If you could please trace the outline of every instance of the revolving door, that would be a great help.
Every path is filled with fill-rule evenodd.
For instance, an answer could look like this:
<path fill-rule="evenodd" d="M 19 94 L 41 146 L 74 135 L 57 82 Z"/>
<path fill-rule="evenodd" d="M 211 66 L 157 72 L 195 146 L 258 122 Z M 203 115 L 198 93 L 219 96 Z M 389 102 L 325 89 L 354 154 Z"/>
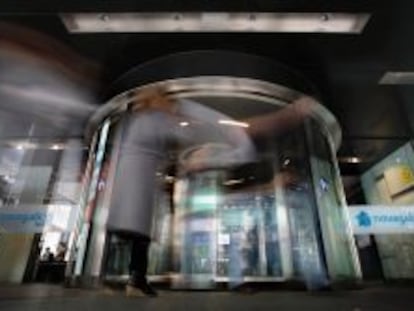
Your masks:
<path fill-rule="evenodd" d="M 296 280 L 310 284 L 328 281 L 359 280 L 360 273 L 334 152 L 340 143 L 340 128 L 332 114 L 320 104 L 304 80 L 287 69 L 258 58 L 236 53 L 204 51 L 177 55 L 151 63 L 129 73 L 115 85 L 112 97 L 91 120 L 87 134 L 92 142 L 84 186 L 84 213 L 79 217 L 78 230 L 72 235 L 76 245 L 72 253 L 74 262 L 70 277 L 121 281 L 127 279 L 130 244 L 119 236 L 108 235 L 106 226 L 109 210 L 114 207 L 111 203 L 112 190 L 116 179 L 124 117 L 131 114 L 130 105 L 137 91 L 156 86 L 167 90 L 168 96 L 188 109 L 182 109 L 179 119 L 174 120 L 179 139 L 174 140 L 163 155 L 162 162 L 154 173 L 157 189 L 152 217 L 152 240 L 148 270 L 149 280 L 169 282 L 175 288 L 214 288 L 218 283 L 267 282 L 282 282 Z M 161 71 L 159 78 L 148 77 L 148 67 Z M 198 59 L 195 66 L 189 66 L 185 61 Z"/>

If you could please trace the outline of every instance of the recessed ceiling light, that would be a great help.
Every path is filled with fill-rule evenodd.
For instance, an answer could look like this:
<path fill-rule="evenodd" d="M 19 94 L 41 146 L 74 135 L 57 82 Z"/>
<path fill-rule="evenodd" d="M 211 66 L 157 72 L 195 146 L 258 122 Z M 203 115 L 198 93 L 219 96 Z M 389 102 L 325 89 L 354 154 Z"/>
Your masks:
<path fill-rule="evenodd" d="M 290 164 L 291 160 L 288 158 L 286 158 L 283 163 L 283 166 L 288 166 Z"/>
<path fill-rule="evenodd" d="M 361 161 L 363 160 L 359 157 L 352 156 L 350 157 L 340 157 L 338 158 L 339 162 L 346 163 L 351 163 L 355 164 L 363 162 Z"/>
<path fill-rule="evenodd" d="M 371 14 L 365 13 L 298 13 L 284 12 L 280 13 L 248 12 L 174 12 L 144 13 L 67 13 L 59 15 L 69 32 L 76 33 L 119 32 L 216 32 L 279 32 L 302 33 L 361 33 L 369 20 Z"/>
<path fill-rule="evenodd" d="M 351 163 L 360 163 L 361 162 L 359 158 L 357 157 L 351 157 L 350 160 Z"/>
<path fill-rule="evenodd" d="M 179 126 L 185 127 L 189 125 L 189 122 L 184 121 L 179 123 L 181 125 Z"/>
<path fill-rule="evenodd" d="M 414 72 L 408 71 L 402 72 L 396 71 L 394 72 L 390 71 L 385 73 L 382 77 L 379 82 L 379 84 L 388 85 L 409 85 L 414 84 Z"/>

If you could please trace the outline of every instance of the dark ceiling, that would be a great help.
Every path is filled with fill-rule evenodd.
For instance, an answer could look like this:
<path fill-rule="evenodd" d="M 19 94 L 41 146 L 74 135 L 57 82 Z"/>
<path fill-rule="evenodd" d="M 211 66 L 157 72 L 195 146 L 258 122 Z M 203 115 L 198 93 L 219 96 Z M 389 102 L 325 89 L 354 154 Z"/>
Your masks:
<path fill-rule="evenodd" d="M 339 157 L 360 156 L 365 162 L 358 164 L 340 163 L 344 175 L 356 175 L 412 137 L 414 125 L 414 86 L 384 86 L 377 83 L 385 71 L 414 71 L 414 1 L 392 1 L 386 5 L 381 3 L 386 1 L 279 1 L 275 0 L 243 1 L 203 1 L 143 0 L 139 1 L 107 0 L 78 2 L 45 0 L 30 1 L 2 0 L 0 4 L 1 20 L 27 26 L 52 36 L 63 42 L 80 54 L 98 64 L 100 68 L 100 89 L 98 93 L 102 93 L 114 79 L 132 67 L 148 60 L 171 53 L 199 49 L 222 49 L 245 52 L 268 57 L 288 65 L 303 73 L 309 80 L 313 81 L 321 93 L 324 103 L 337 117 L 343 129 L 344 140 L 339 153 Z M 160 11 L 251 11 L 370 12 L 372 16 L 363 33 L 359 35 L 333 34 L 294 34 L 270 33 L 266 34 L 242 33 L 234 34 L 216 33 L 88 34 L 68 34 L 56 13 L 67 12 L 88 12 Z"/>

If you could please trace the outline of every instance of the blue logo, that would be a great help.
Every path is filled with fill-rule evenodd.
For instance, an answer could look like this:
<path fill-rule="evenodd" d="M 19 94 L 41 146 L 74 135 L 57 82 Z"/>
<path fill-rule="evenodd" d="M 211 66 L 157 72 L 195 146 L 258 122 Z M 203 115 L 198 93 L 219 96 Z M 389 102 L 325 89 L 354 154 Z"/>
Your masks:
<path fill-rule="evenodd" d="M 8 213 L 0 214 L 0 223 L 3 224 L 11 223 L 15 226 L 17 222 L 23 225 L 30 225 L 30 223 L 34 224 L 37 227 L 41 227 L 45 226 L 47 221 L 47 217 L 46 213 L 42 212 L 32 212 L 24 213 L 20 212 L 22 213 Z"/>
<path fill-rule="evenodd" d="M 372 225 L 372 221 L 370 216 L 369 215 L 369 214 L 364 211 L 362 211 L 356 215 L 356 217 L 358 221 L 358 225 L 361 227 L 370 227 Z"/>
<path fill-rule="evenodd" d="M 322 191 L 327 192 L 329 189 L 329 182 L 323 177 L 322 176 L 319 180 L 319 184 Z"/>

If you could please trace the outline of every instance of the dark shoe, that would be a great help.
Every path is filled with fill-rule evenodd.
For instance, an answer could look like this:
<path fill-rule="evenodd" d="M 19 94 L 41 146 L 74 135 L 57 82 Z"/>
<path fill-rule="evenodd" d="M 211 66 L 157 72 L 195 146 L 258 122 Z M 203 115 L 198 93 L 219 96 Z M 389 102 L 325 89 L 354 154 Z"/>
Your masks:
<path fill-rule="evenodd" d="M 134 285 L 128 284 L 126 287 L 126 296 L 129 297 L 145 297 L 143 296 L 152 297 L 157 297 L 158 295 L 156 291 L 147 283 L 143 283 L 138 285 Z"/>
<path fill-rule="evenodd" d="M 141 289 L 132 285 L 128 284 L 125 289 L 125 293 L 127 297 L 143 297 L 145 296 Z"/>
<path fill-rule="evenodd" d="M 140 286 L 139 287 L 143 293 L 147 296 L 152 297 L 157 297 L 158 295 L 158 294 L 152 286 L 148 283 L 144 283 Z"/>
<path fill-rule="evenodd" d="M 257 292 L 249 285 L 247 284 L 242 284 L 230 289 L 234 292 L 236 292 L 242 294 L 253 294 Z"/>

